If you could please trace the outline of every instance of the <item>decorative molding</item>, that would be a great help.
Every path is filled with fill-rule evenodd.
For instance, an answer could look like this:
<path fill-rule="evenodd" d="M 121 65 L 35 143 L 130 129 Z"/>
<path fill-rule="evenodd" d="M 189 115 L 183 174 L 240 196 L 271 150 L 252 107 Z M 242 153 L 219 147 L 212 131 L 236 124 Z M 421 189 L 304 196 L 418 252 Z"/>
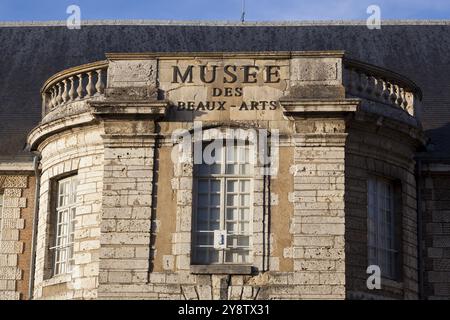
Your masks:
<path fill-rule="evenodd" d="M 165 115 L 169 106 L 169 102 L 166 100 L 142 101 L 110 101 L 91 101 L 87 103 L 93 108 L 93 114 L 97 116 L 104 117 L 108 117 L 127 116 L 131 115 L 136 116 L 138 115 L 153 118 L 157 118 L 161 117 Z"/>
<path fill-rule="evenodd" d="M 352 113 L 357 111 L 360 104 L 360 99 L 345 99 L 341 100 L 329 99 L 284 99 L 280 99 L 280 103 L 283 108 L 283 111 L 286 116 L 290 116 L 295 117 L 302 116 L 308 114 L 319 114 L 330 113 L 337 114 L 348 113 Z"/>

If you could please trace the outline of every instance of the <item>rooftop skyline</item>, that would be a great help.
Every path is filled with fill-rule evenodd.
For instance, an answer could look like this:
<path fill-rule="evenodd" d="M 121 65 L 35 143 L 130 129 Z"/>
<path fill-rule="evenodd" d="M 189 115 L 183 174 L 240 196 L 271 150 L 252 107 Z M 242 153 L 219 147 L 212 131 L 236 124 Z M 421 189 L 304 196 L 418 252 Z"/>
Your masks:
<path fill-rule="evenodd" d="M 66 9 L 71 5 L 76 5 L 80 7 L 82 20 L 89 20 L 118 19 L 122 20 L 135 19 L 158 20 L 217 20 L 240 21 L 242 12 L 242 0 L 226 0 L 222 1 L 200 0 L 154 0 L 150 1 L 138 0 L 94 0 L 0 0 L 0 21 L 33 21 L 66 20 L 69 16 Z M 370 15 L 367 11 L 368 6 L 375 5 L 380 7 L 382 20 L 402 19 L 431 20 L 450 19 L 450 0 L 432 0 L 428 1 L 412 0 L 339 0 L 324 0 L 312 2 L 307 0 L 280 0 L 276 1 L 264 0 L 245 0 L 245 20 L 250 22 L 259 21 L 319 20 L 366 20 Z"/>

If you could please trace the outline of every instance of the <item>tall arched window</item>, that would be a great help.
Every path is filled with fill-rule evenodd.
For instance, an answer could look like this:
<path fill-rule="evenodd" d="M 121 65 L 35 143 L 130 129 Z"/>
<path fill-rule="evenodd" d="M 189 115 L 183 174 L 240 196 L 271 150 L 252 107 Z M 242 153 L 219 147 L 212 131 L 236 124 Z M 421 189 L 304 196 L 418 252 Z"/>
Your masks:
<path fill-rule="evenodd" d="M 203 154 L 201 162 L 194 167 L 194 178 L 193 247 L 192 263 L 197 264 L 252 264 L 252 201 L 253 167 L 251 159 L 252 145 L 240 140 L 222 140 L 218 142 L 204 141 L 202 147 Z"/>

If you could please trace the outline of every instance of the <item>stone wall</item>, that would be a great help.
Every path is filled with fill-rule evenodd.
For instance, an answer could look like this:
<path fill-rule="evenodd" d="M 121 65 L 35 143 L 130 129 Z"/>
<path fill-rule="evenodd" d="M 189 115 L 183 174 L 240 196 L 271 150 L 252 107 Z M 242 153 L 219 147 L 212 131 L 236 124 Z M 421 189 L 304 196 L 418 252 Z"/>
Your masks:
<path fill-rule="evenodd" d="M 0 190 L 3 194 L 3 210 L 0 210 L 0 300 L 11 300 L 28 299 L 29 272 L 31 257 L 31 245 L 32 221 L 34 206 L 35 178 L 28 173 L 14 174 L 6 172 L 4 174 L 0 173 Z"/>
<path fill-rule="evenodd" d="M 345 229 L 344 198 L 345 189 L 344 180 L 344 149 L 346 137 L 345 130 L 345 124 L 339 119 L 310 119 L 296 122 L 299 133 L 295 136 L 294 163 L 290 169 L 294 182 L 294 191 L 291 198 L 294 208 L 290 231 L 293 236 L 293 245 L 292 252 L 294 273 L 288 277 L 287 290 L 291 295 L 307 299 L 341 299 L 345 297 L 345 266 L 344 233 Z"/>
<path fill-rule="evenodd" d="M 151 287 L 147 286 L 150 261 L 150 247 L 152 204 L 154 148 L 154 124 L 150 122 L 139 122 L 135 123 L 111 121 L 106 121 L 105 126 L 105 132 L 103 136 L 105 148 L 104 160 L 102 210 L 101 231 L 100 242 L 101 246 L 100 255 L 100 267 L 98 297 L 102 299 L 113 298 L 137 298 L 144 294 L 149 298 L 158 296 L 151 294 Z M 141 129 L 136 131 L 136 127 Z"/>
<path fill-rule="evenodd" d="M 400 133 L 398 123 L 395 128 L 387 121 L 378 123 L 365 121 L 361 119 L 352 122 L 346 151 L 345 176 L 346 192 L 345 196 L 346 212 L 346 264 L 347 268 L 346 281 L 348 290 L 347 297 L 351 299 L 378 299 L 382 298 L 403 299 L 418 299 L 417 215 L 415 169 L 415 163 L 413 157 L 415 147 L 407 133 Z M 398 263 L 399 269 L 399 278 L 395 280 L 381 278 L 381 290 L 368 290 L 366 281 L 369 276 L 366 272 L 368 266 L 367 223 L 367 179 L 374 176 L 381 177 L 390 180 L 398 186 L 395 191 L 399 196 L 395 203 L 395 225 L 399 227 L 397 240 L 400 257 Z"/>
<path fill-rule="evenodd" d="M 424 258 L 423 265 L 425 270 L 424 275 L 425 284 L 424 289 L 426 299 L 439 299 L 448 300 L 450 297 L 450 184 L 449 165 L 446 163 L 436 163 L 424 161 L 422 168 L 423 176 L 421 180 L 421 210 L 423 222 L 423 252 Z"/>

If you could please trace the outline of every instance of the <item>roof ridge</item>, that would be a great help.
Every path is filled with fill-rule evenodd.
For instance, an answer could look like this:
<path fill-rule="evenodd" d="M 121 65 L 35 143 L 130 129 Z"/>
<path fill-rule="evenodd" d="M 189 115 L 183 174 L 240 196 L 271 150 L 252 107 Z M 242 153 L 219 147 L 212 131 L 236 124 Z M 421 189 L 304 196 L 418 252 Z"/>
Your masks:
<path fill-rule="evenodd" d="M 215 20 L 141 20 L 132 19 L 130 20 L 82 20 L 82 26 L 107 25 L 144 25 L 195 26 L 231 26 L 244 27 L 267 26 L 281 27 L 288 26 L 340 26 L 338 25 L 355 26 L 366 25 L 366 20 L 309 20 L 287 21 L 247 21 L 243 23 L 239 21 Z M 55 26 L 66 26 L 66 20 L 50 20 L 48 21 L 0 21 L 0 27 L 32 27 Z M 450 25 L 450 20 L 383 20 L 381 25 Z"/>

